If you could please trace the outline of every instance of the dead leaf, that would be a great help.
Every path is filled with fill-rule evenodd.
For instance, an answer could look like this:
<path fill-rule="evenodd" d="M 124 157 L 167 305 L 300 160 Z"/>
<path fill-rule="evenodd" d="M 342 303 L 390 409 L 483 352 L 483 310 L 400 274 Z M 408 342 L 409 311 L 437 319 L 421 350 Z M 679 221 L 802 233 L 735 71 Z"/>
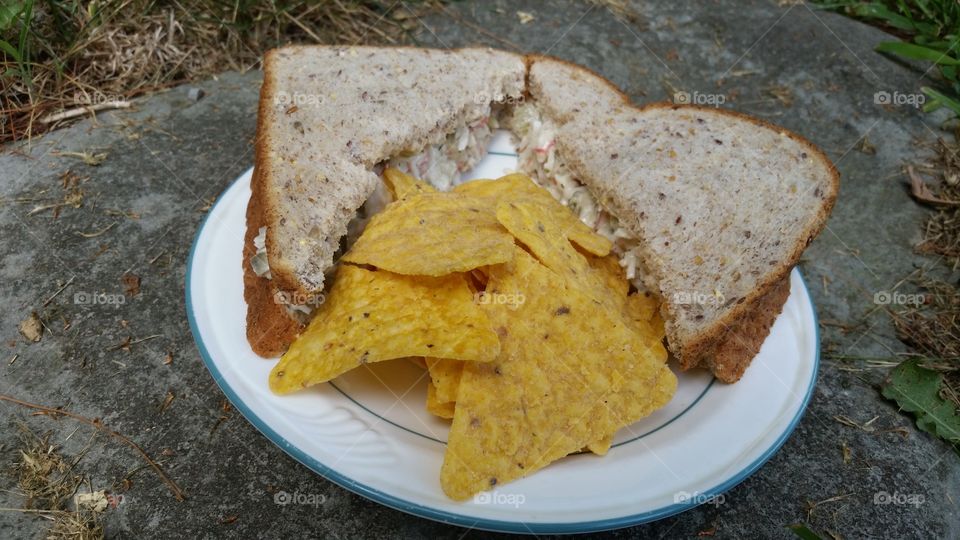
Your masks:
<path fill-rule="evenodd" d="M 913 197 L 920 202 L 936 206 L 955 206 L 960 204 L 960 201 L 954 201 L 942 199 L 933 194 L 921 177 L 915 171 L 912 166 L 907 166 L 907 172 L 911 182 L 911 190 Z"/>
<path fill-rule="evenodd" d="M 97 513 L 101 513 L 105 511 L 109 505 L 109 502 L 106 494 L 104 490 L 99 490 L 99 491 L 87 493 L 79 493 L 74 496 L 74 502 L 77 507 L 87 507 Z"/>
<path fill-rule="evenodd" d="M 122 275 L 121 279 L 125 292 L 127 296 L 135 296 L 139 294 L 140 290 L 141 278 L 135 274 L 126 273 Z"/>
<path fill-rule="evenodd" d="M 869 155 L 876 155 L 876 148 L 869 140 L 867 136 L 863 136 L 853 148 L 864 154 Z"/>
<path fill-rule="evenodd" d="M 163 414 L 162 413 L 171 405 L 175 398 L 175 394 L 171 391 L 168 390 L 164 401 L 159 408 L 159 413 Z"/>
<path fill-rule="evenodd" d="M 520 24 L 525 25 L 534 20 L 535 16 L 531 13 L 522 11 L 517 11 L 516 13 L 520 22 Z"/>
<path fill-rule="evenodd" d="M 40 342 L 43 332 L 43 325 L 37 314 L 34 311 L 30 316 L 19 324 L 19 332 L 28 340 L 34 342 Z"/>

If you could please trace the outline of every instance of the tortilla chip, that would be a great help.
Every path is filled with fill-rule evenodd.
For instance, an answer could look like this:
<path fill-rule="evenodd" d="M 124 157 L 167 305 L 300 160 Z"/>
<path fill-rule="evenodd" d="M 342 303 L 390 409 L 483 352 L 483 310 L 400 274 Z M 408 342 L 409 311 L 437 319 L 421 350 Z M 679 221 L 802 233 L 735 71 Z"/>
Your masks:
<path fill-rule="evenodd" d="M 436 416 L 446 419 L 453 419 L 455 412 L 455 403 L 451 401 L 443 401 L 437 398 L 437 389 L 431 381 L 428 381 L 426 407 L 427 411 Z"/>
<path fill-rule="evenodd" d="M 459 360 L 434 358 L 427 358 L 425 359 L 432 384 L 435 386 L 438 400 L 444 402 L 455 402 L 457 398 L 457 394 L 463 367 L 463 362 Z"/>
<path fill-rule="evenodd" d="M 399 200 L 415 194 L 429 192 L 437 192 L 437 189 L 428 183 L 406 174 L 395 168 L 386 168 L 383 173 L 383 180 L 388 190 L 391 194 L 394 200 Z"/>
<path fill-rule="evenodd" d="M 610 434 L 601 438 L 599 440 L 587 445 L 587 449 L 591 452 L 597 455 L 602 456 L 606 455 L 611 447 L 614 435 Z"/>
<path fill-rule="evenodd" d="M 465 362 L 441 475 L 441 487 L 454 500 L 464 500 L 479 492 L 532 473 L 569 454 L 600 441 L 665 404 L 675 391 L 677 379 L 665 364 L 667 355 L 661 343 L 639 334 L 616 313 L 612 313 L 519 248 L 512 263 L 491 267 L 488 289 L 525 298 L 515 309 L 494 303 L 482 305 L 501 338 L 501 351 L 494 363 Z"/>
<path fill-rule="evenodd" d="M 596 299 L 617 310 L 622 310 L 622 300 L 619 293 L 623 286 L 608 286 L 613 279 L 606 268 L 593 268 L 587 258 L 564 239 L 562 225 L 555 215 L 528 201 L 503 202 L 497 205 L 497 220 L 545 266 L 558 274 L 571 286 L 592 295 Z M 597 266 L 609 264 L 597 262 Z"/>
<path fill-rule="evenodd" d="M 271 372 L 269 379 L 270 387 L 274 392 L 282 394 L 327 381 L 362 364 L 412 356 L 438 355 L 447 358 L 485 362 L 493 360 L 499 352 L 499 340 L 487 316 L 476 304 L 463 276 L 455 274 L 438 278 L 404 276 L 384 271 L 373 271 L 341 263 L 329 294 L 306 330 L 296 339 Z"/>
<path fill-rule="evenodd" d="M 659 301 L 657 296 L 648 292 L 636 292 L 625 299 L 625 308 L 628 315 L 632 320 L 639 331 L 656 339 L 661 340 L 665 337 L 665 330 L 663 320 L 660 316 L 659 311 Z"/>
<path fill-rule="evenodd" d="M 396 273 L 410 275 L 441 276 L 456 272 L 464 272 L 482 266 L 508 262 L 512 257 L 514 240 L 497 221 L 489 209 L 488 200 L 470 195 L 445 192 L 413 194 L 402 200 L 391 203 L 385 210 L 372 218 L 361 236 L 343 257 L 343 261 L 370 265 Z"/>
<path fill-rule="evenodd" d="M 620 295 L 626 297 L 629 291 L 629 282 L 627 281 L 625 272 L 619 263 L 619 258 L 613 254 L 602 257 L 592 256 L 590 255 L 586 256 L 589 265 L 596 275 L 600 277 L 608 288 Z"/>
<path fill-rule="evenodd" d="M 560 224 L 561 234 L 584 250 L 596 256 L 607 256 L 612 248 L 612 243 L 606 238 L 597 234 L 594 230 L 579 220 L 570 209 L 561 204 L 545 189 L 523 174 L 511 174 L 495 180 L 475 180 L 458 185 L 452 191 L 491 198 L 491 207 L 505 201 L 510 202 L 529 201 L 555 217 Z"/>

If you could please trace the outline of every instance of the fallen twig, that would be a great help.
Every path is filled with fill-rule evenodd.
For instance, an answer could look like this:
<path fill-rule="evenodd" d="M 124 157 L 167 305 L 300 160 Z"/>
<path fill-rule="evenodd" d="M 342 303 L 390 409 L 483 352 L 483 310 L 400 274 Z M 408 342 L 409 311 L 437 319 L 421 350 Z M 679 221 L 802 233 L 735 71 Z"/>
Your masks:
<path fill-rule="evenodd" d="M 81 415 L 65 410 L 23 401 L 0 393 L 0 401 L 5 401 L 42 412 L 55 417 L 59 415 L 68 417 L 92 426 L 98 430 L 112 436 L 138 452 L 143 458 L 155 471 L 161 479 L 169 488 L 178 502 L 186 499 L 185 495 L 179 487 L 161 468 L 150 456 L 147 452 L 136 443 L 120 433 L 109 428 L 98 418 L 91 419 Z"/>
<path fill-rule="evenodd" d="M 93 238 L 98 237 L 102 235 L 110 230 L 117 225 L 117 222 L 114 222 L 106 227 L 96 232 L 88 233 L 78 231 L 74 231 L 76 235 L 80 236 L 84 238 Z"/>
<path fill-rule="evenodd" d="M 70 285 L 74 282 L 75 276 L 72 276 L 67 282 L 49 297 L 45 301 L 41 306 L 46 306 L 58 295 Z"/>
<path fill-rule="evenodd" d="M 77 117 L 87 113 L 92 114 L 101 110 L 118 109 L 125 109 L 130 107 L 132 103 L 125 101 L 108 101 L 101 103 L 81 106 L 76 108 L 67 110 L 57 113 L 49 114 L 38 120 L 43 124 L 48 124 Z"/>

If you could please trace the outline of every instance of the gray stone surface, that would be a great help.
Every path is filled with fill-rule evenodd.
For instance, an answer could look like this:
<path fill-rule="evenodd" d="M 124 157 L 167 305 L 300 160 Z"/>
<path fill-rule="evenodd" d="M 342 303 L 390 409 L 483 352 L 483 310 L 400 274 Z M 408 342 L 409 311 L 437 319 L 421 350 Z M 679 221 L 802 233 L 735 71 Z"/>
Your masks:
<path fill-rule="evenodd" d="M 483 534 L 408 516 L 346 492 L 294 462 L 231 409 L 202 364 L 188 329 L 183 298 L 185 267 L 189 247 L 209 202 L 251 163 L 259 75 L 249 73 L 196 84 L 205 94 L 198 102 L 187 86 L 137 101 L 133 110 L 107 113 L 23 145 L 7 146 L 0 158 L 0 303 L 7 308 L 0 312 L 0 393 L 101 418 L 158 457 L 190 498 L 179 503 L 149 470 L 134 472 L 122 505 L 106 513 L 107 534 L 122 537 L 216 536 L 445 537 Z M 841 196 L 828 228 L 805 254 L 802 267 L 822 321 L 857 322 L 874 307 L 873 297 L 921 264 L 945 276 L 942 262 L 912 254 L 925 211 L 909 199 L 900 167 L 925 155 L 918 143 L 934 141 L 942 116 L 924 115 L 909 106 L 876 106 L 874 92 L 918 93 L 921 73 L 871 51 L 886 36 L 874 28 L 788 2 L 688 2 L 636 3 L 637 17 L 623 24 L 604 8 L 575 2 L 456 2 L 456 18 L 437 13 L 424 19 L 415 39 L 423 45 L 450 47 L 476 43 L 552 54 L 587 65 L 612 79 L 640 103 L 670 98 L 677 91 L 724 97 L 726 106 L 759 116 L 804 134 L 826 150 L 842 172 Z M 831 324 L 821 328 L 825 354 L 811 407 L 786 445 L 756 474 L 729 492 L 722 506 L 704 506 L 658 522 L 615 533 L 619 536 L 688 537 L 715 530 L 715 538 L 790 538 L 786 525 L 804 521 L 826 536 L 831 530 L 840 537 L 957 538 L 960 534 L 960 469 L 957 456 L 944 444 L 915 429 L 875 388 L 884 374 L 834 356 L 887 356 L 902 349 L 883 313 L 846 335 Z M 144 465 L 131 450 L 70 420 L 31 415 L 29 410 L 5 403 L 0 406 L 0 507 L 22 507 L 10 469 L 19 456 L 18 425 L 49 432 L 67 457 L 85 454 L 76 467 L 96 489 L 116 489 L 123 477 Z M 0 537 L 40 537 L 49 523 L 34 515 L 5 511 L 0 512 Z M 31 213 L 34 207 L 64 200 L 61 174 L 79 174 L 84 205 Z M 273 505 L 272 489 L 322 494 L 327 500 L 321 507 Z M 17 332 L 18 323 L 35 310 L 48 328 L 39 343 L 28 343 Z M 877 492 L 923 496 L 920 506 L 873 503 Z M 121 305 L 80 305 L 75 294 L 124 295 Z M 63 154 L 70 151 L 107 154 L 98 167 Z M 139 294 L 126 293 L 121 278 L 126 271 L 142 278 Z M 875 418 L 870 432 L 836 422 L 838 414 L 863 423 Z M 853 149 L 864 136 L 877 148 L 874 156 Z M 534 21 L 522 26 L 517 10 L 533 13 Z M 852 451 L 852 461 L 843 463 L 841 444 Z M 176 398 L 161 412 L 168 391 Z M 129 351 L 117 347 L 132 338 Z"/>

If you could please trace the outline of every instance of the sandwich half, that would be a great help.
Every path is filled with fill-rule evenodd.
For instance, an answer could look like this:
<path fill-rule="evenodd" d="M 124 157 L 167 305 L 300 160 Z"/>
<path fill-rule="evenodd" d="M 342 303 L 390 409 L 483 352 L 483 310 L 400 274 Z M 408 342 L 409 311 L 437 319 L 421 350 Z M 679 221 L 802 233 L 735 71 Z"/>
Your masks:
<path fill-rule="evenodd" d="M 489 49 L 432 50 L 415 48 L 341 47 L 312 46 L 275 49 L 266 54 L 260 99 L 251 200 L 248 206 L 244 258 L 247 337 L 254 351 L 265 357 L 281 355 L 309 318 L 312 309 L 322 303 L 325 275 L 362 229 L 366 219 L 387 203 L 378 173 L 386 163 L 445 188 L 460 171 L 470 169 L 485 153 L 501 105 L 521 98 L 526 70 L 523 57 Z"/>
<path fill-rule="evenodd" d="M 738 380 L 759 349 L 789 293 L 789 273 L 805 247 L 821 230 L 837 196 L 838 174 L 826 156 L 803 138 L 756 119 L 721 109 L 656 104 L 638 108 L 605 79 L 581 67 L 548 57 L 519 55 L 487 49 L 340 48 L 316 46 L 272 50 L 265 60 L 251 201 L 248 208 L 244 258 L 247 336 L 254 351 L 263 356 L 281 355 L 321 300 L 326 275 L 363 227 L 365 220 L 388 202 L 377 176 L 384 166 L 394 166 L 445 190 L 482 157 L 495 127 L 509 127 L 517 141 L 520 169 L 571 209 L 581 220 L 612 240 L 621 263 L 635 287 L 660 294 L 668 347 L 682 369 L 705 366 L 726 383 Z"/>
<path fill-rule="evenodd" d="M 551 58 L 529 58 L 528 90 L 531 100 L 513 121 L 514 132 L 521 136 L 521 167 L 577 213 L 584 222 L 611 238 L 629 277 L 639 286 L 660 294 L 669 348 L 683 369 L 705 366 L 726 383 L 738 380 L 761 346 L 789 294 L 789 273 L 806 247 L 824 227 L 837 195 L 840 177 L 830 160 L 810 142 L 784 129 L 745 115 L 716 108 L 662 104 L 636 107 L 609 82 L 584 68 Z"/>

